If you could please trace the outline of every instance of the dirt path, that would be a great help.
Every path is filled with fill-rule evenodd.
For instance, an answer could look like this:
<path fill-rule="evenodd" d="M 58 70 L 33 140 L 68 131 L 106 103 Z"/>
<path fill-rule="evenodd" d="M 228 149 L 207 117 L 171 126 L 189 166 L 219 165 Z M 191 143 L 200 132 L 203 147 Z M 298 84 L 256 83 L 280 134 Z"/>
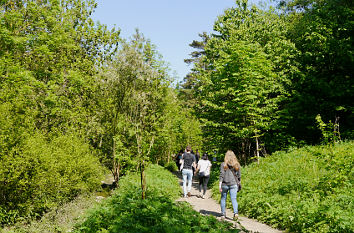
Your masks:
<path fill-rule="evenodd" d="M 215 200 L 211 198 L 211 192 L 212 191 L 208 190 L 204 199 L 198 197 L 199 193 L 198 186 L 198 182 L 193 179 L 191 197 L 178 199 L 177 201 L 185 201 L 191 204 L 195 210 L 205 215 L 211 215 L 217 217 L 217 219 L 220 219 L 220 204 L 215 201 Z M 274 229 L 267 225 L 258 222 L 252 219 L 247 218 L 240 215 L 238 222 L 233 221 L 232 218 L 233 214 L 232 210 L 226 209 L 226 221 L 232 222 L 237 229 L 242 229 L 246 232 L 273 233 L 281 233 L 282 231 Z M 178 175 L 180 184 L 182 189 L 183 182 L 182 182 L 180 173 Z"/>

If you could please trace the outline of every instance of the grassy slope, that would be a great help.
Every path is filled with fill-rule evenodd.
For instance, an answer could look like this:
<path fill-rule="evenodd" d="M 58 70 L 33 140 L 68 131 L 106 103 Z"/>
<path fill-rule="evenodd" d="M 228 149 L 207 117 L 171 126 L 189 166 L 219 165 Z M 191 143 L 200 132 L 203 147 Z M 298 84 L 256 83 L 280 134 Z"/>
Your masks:
<path fill-rule="evenodd" d="M 0 229 L 0 232 L 4 233 L 8 233 L 17 232 L 15 233 L 24 232 L 38 233 L 55 232 L 69 232 L 77 222 L 79 219 L 88 208 L 91 208 L 95 205 L 97 205 L 96 199 L 96 195 L 93 194 L 89 195 L 83 195 L 79 196 L 74 200 L 64 205 L 45 214 L 42 218 L 38 220 L 34 220 L 29 223 L 18 223 L 13 226 Z"/>
<path fill-rule="evenodd" d="M 240 213 L 280 228 L 286 229 L 292 232 L 354 232 L 354 202 L 353 188 L 354 166 L 354 142 L 347 142 L 331 146 L 310 146 L 285 152 L 278 152 L 261 160 L 259 164 L 255 163 L 242 169 L 242 190 L 238 197 Z M 216 198 L 220 198 L 216 181 L 213 186 L 213 192 Z"/>

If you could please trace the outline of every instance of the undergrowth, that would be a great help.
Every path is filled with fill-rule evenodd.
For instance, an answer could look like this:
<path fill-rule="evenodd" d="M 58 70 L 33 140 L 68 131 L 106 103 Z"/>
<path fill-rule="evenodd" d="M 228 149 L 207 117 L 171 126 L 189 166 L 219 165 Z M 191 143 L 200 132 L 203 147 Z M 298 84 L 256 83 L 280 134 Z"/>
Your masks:
<path fill-rule="evenodd" d="M 242 214 L 254 218 L 278 228 L 285 229 L 291 232 L 354 232 L 354 197 L 353 193 L 354 161 L 354 141 L 339 144 L 326 146 L 310 146 L 286 152 L 278 152 L 268 157 L 261 159 L 260 164 L 255 163 L 242 169 L 242 190 L 238 194 L 239 209 Z M 220 199 L 217 181 L 213 185 L 213 192 L 215 197 Z"/>
<path fill-rule="evenodd" d="M 92 206 L 97 205 L 96 196 L 94 193 L 90 195 L 81 195 L 76 198 L 72 201 L 65 204 L 57 208 L 53 209 L 47 213 L 41 218 L 37 220 L 33 220 L 29 223 L 23 222 L 19 222 L 12 226 L 10 226 L 0 229 L 0 233 L 41 233 L 64 232 L 69 232 L 87 209 L 92 208 Z"/>
<path fill-rule="evenodd" d="M 146 199 L 142 201 L 141 196 L 140 182 L 138 174 L 134 173 L 129 174 L 120 180 L 120 185 L 111 198 L 106 199 L 102 205 L 88 212 L 85 221 L 77 225 L 73 232 L 172 232 L 240 232 L 236 229 L 232 229 L 231 224 L 224 222 L 220 222 L 214 217 L 208 216 L 204 216 L 193 210 L 191 206 L 184 202 L 177 202 L 173 201 L 180 196 L 181 189 L 178 183 L 177 178 L 168 171 L 157 165 L 151 165 L 147 171 L 147 180 L 148 186 Z"/>

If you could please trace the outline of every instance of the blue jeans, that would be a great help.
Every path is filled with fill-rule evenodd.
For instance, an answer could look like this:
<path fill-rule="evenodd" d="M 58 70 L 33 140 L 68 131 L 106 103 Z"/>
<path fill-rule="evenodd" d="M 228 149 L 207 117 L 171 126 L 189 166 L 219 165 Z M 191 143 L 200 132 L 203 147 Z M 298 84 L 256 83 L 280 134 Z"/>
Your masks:
<path fill-rule="evenodd" d="M 188 192 L 192 191 L 191 190 L 192 184 L 193 171 L 188 169 L 184 169 L 182 170 L 183 182 L 183 188 L 184 196 L 186 196 Z M 187 180 L 188 182 L 188 189 L 187 186 Z"/>
<path fill-rule="evenodd" d="M 226 210 L 225 212 L 226 204 L 226 200 L 228 191 L 230 192 L 230 196 L 233 208 L 233 210 L 234 214 L 238 214 L 238 204 L 236 199 L 237 197 L 237 185 L 233 185 L 231 186 L 222 186 L 221 199 L 220 203 L 221 205 L 221 212 L 225 217 L 226 215 Z"/>

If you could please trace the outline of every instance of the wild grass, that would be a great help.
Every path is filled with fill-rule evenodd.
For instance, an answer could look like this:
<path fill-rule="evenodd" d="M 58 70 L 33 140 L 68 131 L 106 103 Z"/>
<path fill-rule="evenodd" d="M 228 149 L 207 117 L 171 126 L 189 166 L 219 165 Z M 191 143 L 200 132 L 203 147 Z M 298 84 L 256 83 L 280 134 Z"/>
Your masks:
<path fill-rule="evenodd" d="M 97 204 L 96 198 L 96 194 L 94 193 L 90 195 L 81 195 L 72 201 L 58 208 L 53 209 L 38 220 L 34 220 L 28 223 L 21 223 L 19 222 L 12 226 L 4 228 L 0 232 L 5 233 L 20 233 L 24 232 L 29 233 L 42 233 L 65 232 L 69 232 L 73 227 L 80 219 L 83 215 L 87 209 L 91 208 Z"/>

